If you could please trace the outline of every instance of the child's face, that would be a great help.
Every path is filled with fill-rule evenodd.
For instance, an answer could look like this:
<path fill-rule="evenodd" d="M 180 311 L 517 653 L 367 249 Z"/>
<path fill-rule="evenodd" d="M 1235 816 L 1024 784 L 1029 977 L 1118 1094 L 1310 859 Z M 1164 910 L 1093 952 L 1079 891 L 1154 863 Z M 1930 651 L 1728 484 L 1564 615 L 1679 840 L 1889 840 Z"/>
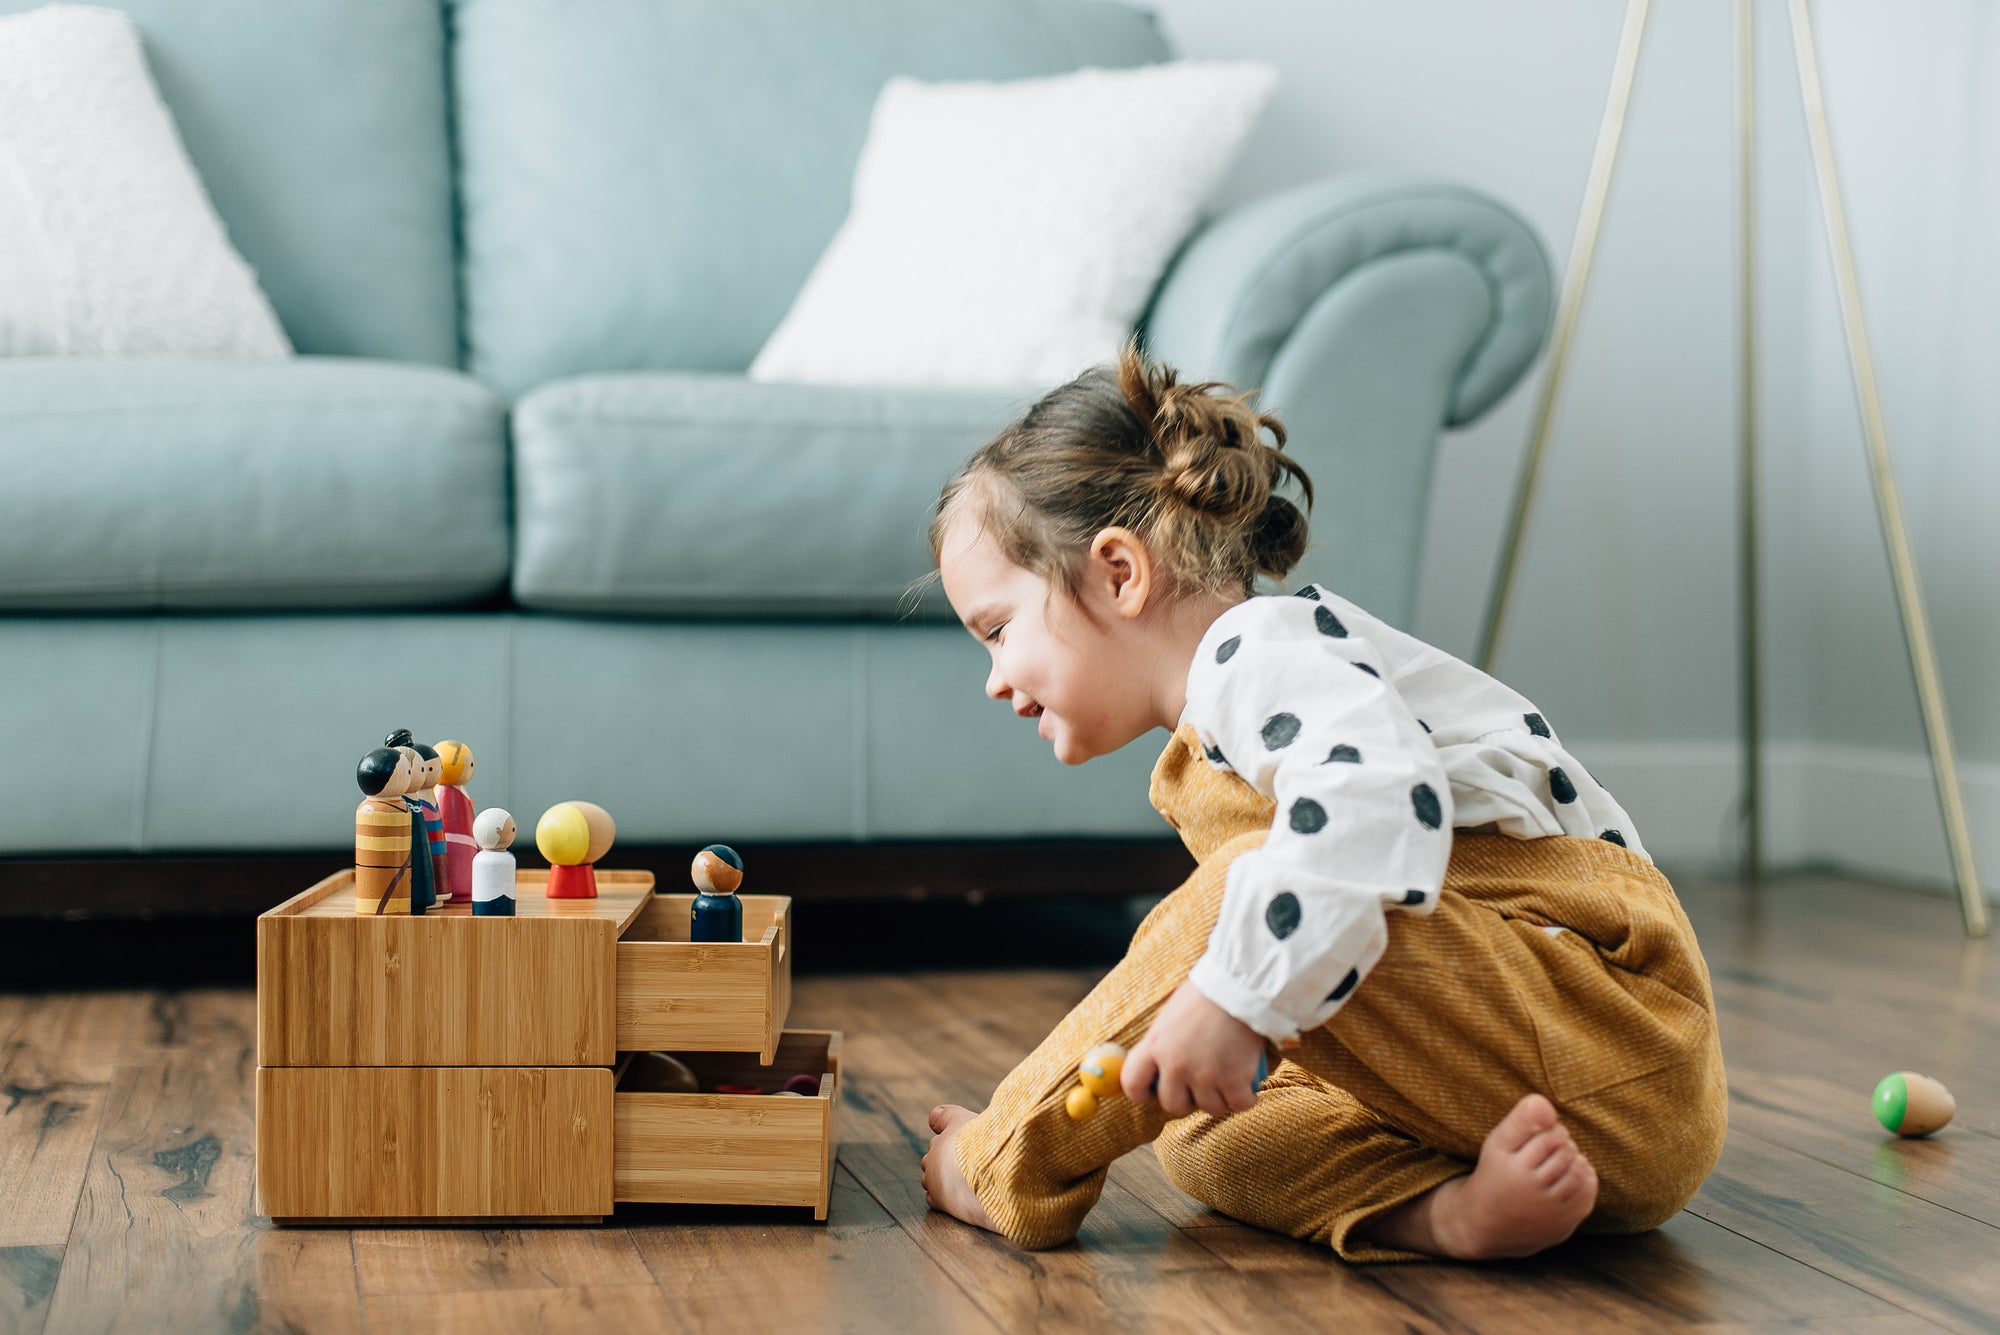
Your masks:
<path fill-rule="evenodd" d="M 1112 633 L 1122 624 L 1093 566 L 1076 601 L 1050 588 L 1041 576 L 1013 564 L 975 524 L 960 523 L 948 534 L 940 552 L 939 569 L 946 596 L 968 630 L 987 648 L 993 665 L 984 689 L 991 698 L 1007 702 L 1022 718 L 1036 720 L 1038 735 L 1051 742 L 1057 760 L 1072 765 L 1114 751 L 1157 725 L 1142 663 L 1128 660 L 1134 653 L 1133 637 Z"/>

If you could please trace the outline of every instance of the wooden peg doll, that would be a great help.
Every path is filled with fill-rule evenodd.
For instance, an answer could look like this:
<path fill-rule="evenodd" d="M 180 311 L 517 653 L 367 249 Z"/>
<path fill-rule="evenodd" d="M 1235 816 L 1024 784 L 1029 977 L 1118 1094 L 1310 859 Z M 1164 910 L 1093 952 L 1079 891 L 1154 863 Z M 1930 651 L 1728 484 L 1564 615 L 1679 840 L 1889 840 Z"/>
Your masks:
<path fill-rule="evenodd" d="M 537 848 L 552 865 L 546 891 L 546 898 L 597 898 L 594 866 L 609 850 L 615 837 L 615 825 L 609 813 L 594 803 L 569 800 L 550 807 L 537 822 L 536 837 Z"/>
<path fill-rule="evenodd" d="M 413 849 L 429 855 L 413 857 L 413 912 L 423 912 L 436 902 L 442 889 L 442 869 L 444 846 L 442 820 L 436 808 L 434 789 L 441 768 L 435 751 L 427 745 L 415 742 L 408 728 L 390 733 L 384 745 L 408 751 L 412 755 L 416 773 L 411 791 L 404 799 L 412 814 Z"/>
<path fill-rule="evenodd" d="M 473 834 L 475 807 L 467 789 L 475 768 L 473 753 L 462 742 L 444 739 L 435 745 L 442 767 L 437 796 L 446 846 L 443 878 L 439 897 L 441 902 L 468 902 L 472 895 L 472 863 L 477 850 Z"/>
<path fill-rule="evenodd" d="M 471 860 L 469 871 L 473 916 L 515 916 L 517 868 L 515 856 L 508 850 L 516 836 L 516 824 L 510 813 L 501 808 L 489 808 L 479 814 L 473 823 L 473 836 L 480 850 Z"/>
<path fill-rule="evenodd" d="M 690 940 L 696 942 L 739 942 L 743 940 L 742 903 L 735 893 L 743 879 L 743 860 L 728 845 L 716 844 L 702 849 L 693 860 L 691 875 L 697 891 L 691 910 Z"/>
<path fill-rule="evenodd" d="M 364 797 L 356 811 L 355 844 L 355 911 L 356 915 L 411 914 L 412 831 L 408 811 L 402 800 L 415 776 L 410 754 L 387 747 L 371 750 L 358 764 L 356 778 Z"/>

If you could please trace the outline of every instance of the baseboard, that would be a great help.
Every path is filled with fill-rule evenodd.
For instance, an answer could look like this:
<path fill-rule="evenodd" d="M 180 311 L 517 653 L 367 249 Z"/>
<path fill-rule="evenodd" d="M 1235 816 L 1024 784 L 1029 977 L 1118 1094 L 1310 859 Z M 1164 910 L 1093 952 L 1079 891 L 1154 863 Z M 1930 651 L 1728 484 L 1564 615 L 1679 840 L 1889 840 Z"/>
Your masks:
<path fill-rule="evenodd" d="M 1764 861 L 1773 870 L 1828 869 L 1955 894 L 1955 882 L 1927 755 L 1809 743 L 1767 744 L 1764 755 Z M 1662 865 L 1733 875 L 1740 865 L 1743 843 L 1740 748 L 1729 742 L 1649 743 L 1584 741 L 1570 747 L 1631 813 L 1649 850 Z M 1959 777 L 1981 882 L 1989 897 L 2000 901 L 2000 765 L 1959 762 Z"/>

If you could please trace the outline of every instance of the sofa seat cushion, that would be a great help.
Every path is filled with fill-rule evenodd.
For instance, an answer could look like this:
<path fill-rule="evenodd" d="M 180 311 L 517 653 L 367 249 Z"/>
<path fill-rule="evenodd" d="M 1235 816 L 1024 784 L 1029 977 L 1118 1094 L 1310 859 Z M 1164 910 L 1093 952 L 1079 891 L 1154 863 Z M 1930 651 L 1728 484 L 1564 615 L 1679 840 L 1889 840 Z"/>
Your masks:
<path fill-rule="evenodd" d="M 270 609 L 442 605 L 475 599 L 503 588 L 508 557 L 504 404 L 492 391 L 462 374 L 415 366 L 330 358 L 269 361 L 28 358 L 0 362 L 0 610 Z"/>
<path fill-rule="evenodd" d="M 910 584 L 931 569 L 926 530 L 939 489 L 969 455 L 1031 402 L 1033 390 L 947 391 L 754 383 L 737 376 L 626 372 L 558 381 L 527 396 L 515 408 L 514 441 L 518 540 L 513 578 L 515 599 L 525 607 L 575 612 L 752 616 L 894 616 L 905 609 Z"/>

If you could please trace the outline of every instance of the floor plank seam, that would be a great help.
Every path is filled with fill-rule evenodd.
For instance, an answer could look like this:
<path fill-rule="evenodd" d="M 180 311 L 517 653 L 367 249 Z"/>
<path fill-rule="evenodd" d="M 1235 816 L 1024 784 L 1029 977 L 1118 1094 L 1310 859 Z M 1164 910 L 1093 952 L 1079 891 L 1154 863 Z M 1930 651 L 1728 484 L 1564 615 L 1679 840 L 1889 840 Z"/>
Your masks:
<path fill-rule="evenodd" d="M 1690 1204 L 1686 1212 L 1743 1240 L 1810 1269 L 1826 1278 L 1873 1299 L 1887 1303 L 1915 1319 L 1944 1330 L 1952 1328 L 1925 1314 L 1907 1306 L 1894 1295 L 1877 1292 L 1841 1275 L 1831 1272 L 1803 1257 L 1796 1256 L 1701 1212 Z"/>
<path fill-rule="evenodd" d="M 1763 1144 L 1840 1172 L 1859 1181 L 1896 1192 L 1914 1201 L 1945 1211 L 1986 1229 L 2000 1232 L 2000 1224 L 1972 1215 L 1902 1186 L 1883 1182 L 1850 1166 L 1746 1128 L 1732 1125 L 1731 1132 L 1756 1140 Z"/>

